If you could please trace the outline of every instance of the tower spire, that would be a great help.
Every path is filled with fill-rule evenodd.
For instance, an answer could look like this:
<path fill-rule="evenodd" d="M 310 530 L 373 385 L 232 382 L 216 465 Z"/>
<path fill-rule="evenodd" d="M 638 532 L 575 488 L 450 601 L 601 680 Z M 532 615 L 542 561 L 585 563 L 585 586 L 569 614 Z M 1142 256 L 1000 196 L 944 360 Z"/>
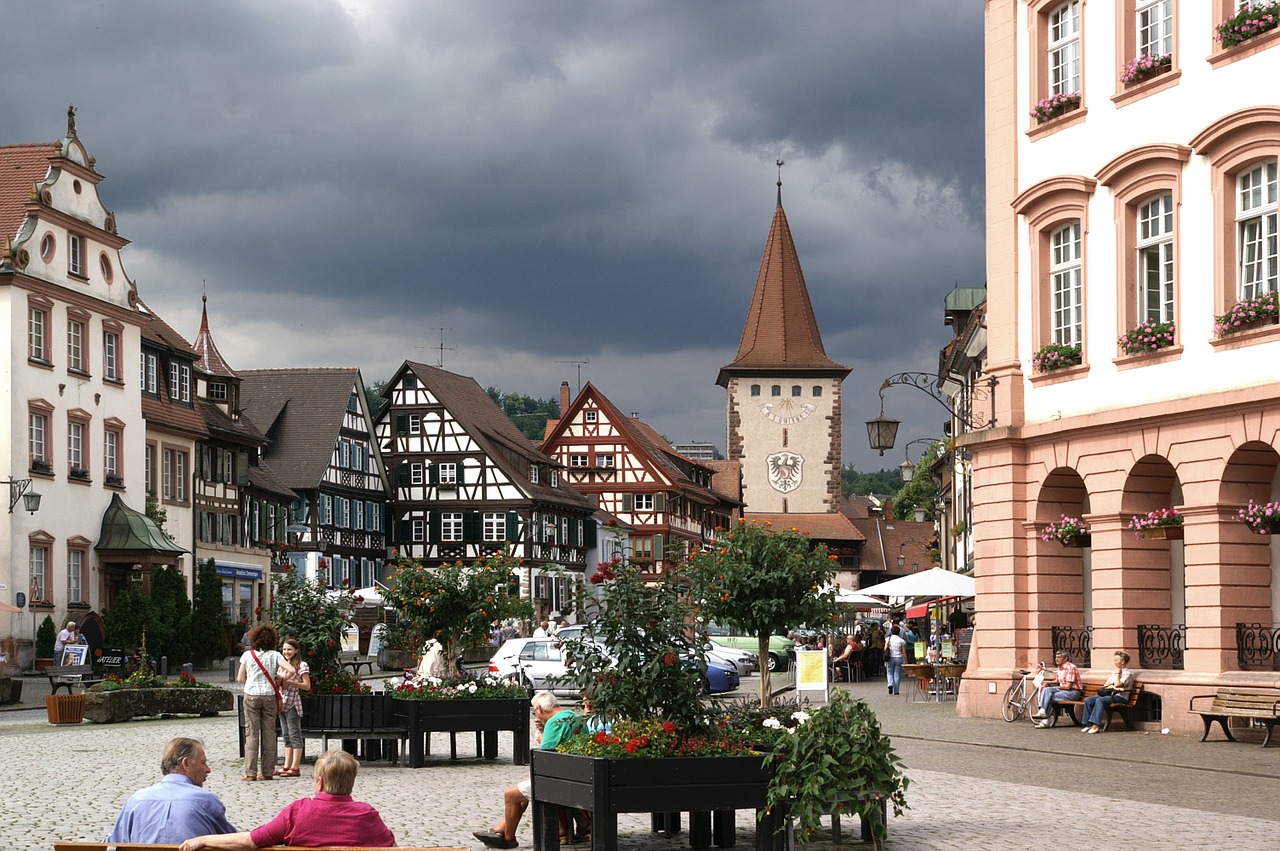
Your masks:
<path fill-rule="evenodd" d="M 781 168 L 786 164 L 782 159 L 776 160 L 776 165 L 778 169 L 777 190 L 777 199 L 776 206 L 781 209 L 782 206 L 781 191 L 782 184 L 781 177 Z"/>

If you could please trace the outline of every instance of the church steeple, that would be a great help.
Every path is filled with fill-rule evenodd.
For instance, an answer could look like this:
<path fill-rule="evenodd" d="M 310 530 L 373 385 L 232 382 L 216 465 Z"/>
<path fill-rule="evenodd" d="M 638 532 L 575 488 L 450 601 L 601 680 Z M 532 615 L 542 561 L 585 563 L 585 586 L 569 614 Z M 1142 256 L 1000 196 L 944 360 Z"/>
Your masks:
<path fill-rule="evenodd" d="M 781 179 L 778 183 L 778 200 L 736 358 L 721 369 L 716 383 L 726 387 L 732 374 L 757 373 L 762 370 L 786 373 L 799 371 L 809 375 L 838 375 L 841 379 L 849 374 L 850 369 L 833 361 L 826 355 L 790 229 L 781 201 Z"/>

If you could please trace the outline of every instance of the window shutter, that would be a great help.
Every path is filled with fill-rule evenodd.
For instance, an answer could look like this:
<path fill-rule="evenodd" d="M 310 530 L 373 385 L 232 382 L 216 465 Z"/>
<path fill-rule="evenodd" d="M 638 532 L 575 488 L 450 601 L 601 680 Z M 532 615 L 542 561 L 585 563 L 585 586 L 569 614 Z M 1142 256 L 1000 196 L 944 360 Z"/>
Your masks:
<path fill-rule="evenodd" d="M 659 534 L 653 536 L 653 557 L 656 562 L 664 559 L 663 536 Z"/>
<path fill-rule="evenodd" d="M 463 512 L 463 538 L 464 542 L 479 542 L 483 540 L 483 516 L 481 512 Z"/>
<path fill-rule="evenodd" d="M 438 465 L 433 462 L 427 464 L 427 473 L 428 483 L 432 485 L 439 485 L 439 474 Z"/>
<path fill-rule="evenodd" d="M 247 449 L 242 449 L 237 451 L 236 464 L 236 479 L 238 485 L 245 486 L 249 485 L 249 454 Z"/>
<path fill-rule="evenodd" d="M 397 435 L 403 435 L 408 433 L 408 422 L 409 418 L 407 413 L 397 413 L 395 416 L 395 431 Z"/>
<path fill-rule="evenodd" d="M 397 527 L 397 543 L 406 543 L 411 541 L 412 537 L 412 521 L 406 518 L 398 520 Z"/>
<path fill-rule="evenodd" d="M 509 510 L 506 514 L 506 521 L 505 540 L 509 542 L 515 542 L 519 540 L 519 516 L 517 512 Z"/>
<path fill-rule="evenodd" d="M 634 496 L 630 493 L 624 493 L 622 496 L 622 511 L 625 513 L 630 513 L 634 511 L 633 504 L 634 506 Z"/>
<path fill-rule="evenodd" d="M 405 485 L 410 483 L 410 462 L 406 460 L 400 463 L 397 470 L 397 482 L 401 485 Z"/>
<path fill-rule="evenodd" d="M 442 538 L 440 512 L 431 512 L 428 516 L 428 540 L 432 542 L 439 542 Z"/>
<path fill-rule="evenodd" d="M 584 523 L 584 533 L 585 537 L 583 543 L 587 548 L 595 548 L 597 545 L 597 524 L 594 518 L 589 518 Z"/>
<path fill-rule="evenodd" d="M 662 512 L 666 510 L 666 493 L 656 493 L 654 499 L 655 511 Z"/>

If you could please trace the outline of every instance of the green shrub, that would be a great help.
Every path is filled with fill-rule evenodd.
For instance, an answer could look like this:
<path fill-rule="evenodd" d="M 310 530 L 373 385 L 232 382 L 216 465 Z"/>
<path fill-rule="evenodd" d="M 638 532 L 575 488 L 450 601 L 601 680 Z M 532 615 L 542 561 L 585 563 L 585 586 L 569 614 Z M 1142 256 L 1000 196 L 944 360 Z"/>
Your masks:
<path fill-rule="evenodd" d="M 47 615 L 37 629 L 35 650 L 37 658 L 53 658 L 57 630 L 51 616 Z"/>

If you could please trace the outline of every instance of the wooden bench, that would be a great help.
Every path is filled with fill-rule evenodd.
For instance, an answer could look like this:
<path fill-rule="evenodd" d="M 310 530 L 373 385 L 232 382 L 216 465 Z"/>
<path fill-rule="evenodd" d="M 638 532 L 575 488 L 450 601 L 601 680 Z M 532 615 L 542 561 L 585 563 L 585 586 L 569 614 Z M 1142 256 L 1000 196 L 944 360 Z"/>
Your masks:
<path fill-rule="evenodd" d="M 395 763 L 400 763 L 400 741 L 409 739 L 409 731 L 392 698 L 386 694 L 365 695 L 324 695 L 306 699 L 301 731 L 304 738 L 321 738 L 323 750 L 328 750 L 330 739 L 340 740 L 348 751 L 356 755 L 354 741 L 365 741 L 364 758 L 374 760 L 385 759 Z M 239 748 L 241 758 L 245 755 L 243 696 L 237 695 Z M 278 730 L 281 719 L 277 716 Z"/>
<path fill-rule="evenodd" d="M 1231 717 L 1252 719 L 1264 723 L 1266 731 L 1262 744 L 1264 748 L 1268 746 L 1275 725 L 1280 719 L 1280 690 L 1269 688 L 1232 687 L 1219 689 L 1216 694 L 1192 696 L 1189 705 L 1190 712 L 1201 715 L 1205 730 L 1200 741 L 1206 740 L 1213 722 L 1217 721 L 1228 740 L 1236 741 L 1229 728 L 1227 721 Z M 1196 709 L 1196 701 L 1211 700 L 1211 704 L 1206 708 Z"/>
<path fill-rule="evenodd" d="M 352 674 L 358 677 L 362 668 L 367 668 L 369 675 L 373 676 L 374 672 L 373 666 L 376 659 L 368 657 L 361 657 L 357 652 L 349 651 L 339 652 L 338 659 L 342 666 L 351 670 Z"/>
<path fill-rule="evenodd" d="M 55 841 L 53 847 L 54 851 L 179 851 L 180 846 L 175 844 L 108 843 L 102 842 L 63 842 Z M 265 846 L 259 851 L 376 851 L 366 847 L 340 846 L 329 846 L 305 848 L 296 846 Z M 402 851 L 470 851 L 466 848 L 450 846 L 417 847 L 395 846 Z"/>
<path fill-rule="evenodd" d="M 74 666 L 54 666 L 45 670 L 51 687 L 51 694 L 56 694 L 60 688 L 66 688 L 69 695 L 74 693 L 74 687 L 87 687 L 103 681 L 103 677 L 95 675 L 90 664 Z"/>
<path fill-rule="evenodd" d="M 1063 701 L 1052 704 L 1053 711 L 1048 720 L 1050 726 L 1055 726 L 1063 710 L 1068 713 L 1074 726 L 1080 726 L 1083 715 L 1077 716 L 1076 707 L 1083 707 L 1085 699 L 1097 695 L 1098 689 L 1104 685 L 1105 680 L 1093 681 L 1083 681 L 1082 695 L 1079 700 Z M 1132 719 L 1129 713 L 1136 705 L 1143 688 L 1142 683 L 1135 683 L 1130 691 L 1129 700 L 1123 703 L 1111 703 L 1106 706 L 1100 730 L 1106 731 L 1109 727 L 1113 713 L 1120 713 L 1129 729 L 1135 729 Z"/>

